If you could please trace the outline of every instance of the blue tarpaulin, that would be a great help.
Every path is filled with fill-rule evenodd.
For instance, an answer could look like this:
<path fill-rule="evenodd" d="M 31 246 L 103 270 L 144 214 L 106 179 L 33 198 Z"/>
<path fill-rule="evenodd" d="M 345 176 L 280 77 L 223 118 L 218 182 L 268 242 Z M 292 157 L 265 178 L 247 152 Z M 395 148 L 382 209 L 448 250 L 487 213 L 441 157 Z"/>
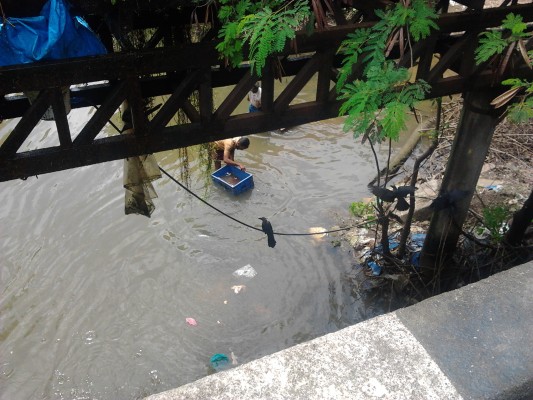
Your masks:
<path fill-rule="evenodd" d="M 37 61 L 69 58 L 103 54 L 107 52 L 104 46 L 85 21 L 80 17 L 70 15 L 69 6 L 62 0 L 49 0 L 43 7 L 39 16 L 19 18 L 8 18 L 4 24 L 0 24 L 0 66 L 28 63 Z"/>

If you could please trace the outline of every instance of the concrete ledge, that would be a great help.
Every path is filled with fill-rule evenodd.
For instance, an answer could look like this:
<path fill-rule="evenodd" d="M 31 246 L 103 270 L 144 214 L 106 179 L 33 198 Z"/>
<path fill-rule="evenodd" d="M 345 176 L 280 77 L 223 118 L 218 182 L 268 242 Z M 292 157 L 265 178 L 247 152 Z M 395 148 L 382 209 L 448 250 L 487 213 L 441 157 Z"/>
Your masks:
<path fill-rule="evenodd" d="M 146 400 L 207 399 L 462 399 L 533 399 L 533 261 L 466 287 L 431 298 L 416 305 L 372 319 L 226 371 L 209 376 L 176 389 L 150 396 Z"/>

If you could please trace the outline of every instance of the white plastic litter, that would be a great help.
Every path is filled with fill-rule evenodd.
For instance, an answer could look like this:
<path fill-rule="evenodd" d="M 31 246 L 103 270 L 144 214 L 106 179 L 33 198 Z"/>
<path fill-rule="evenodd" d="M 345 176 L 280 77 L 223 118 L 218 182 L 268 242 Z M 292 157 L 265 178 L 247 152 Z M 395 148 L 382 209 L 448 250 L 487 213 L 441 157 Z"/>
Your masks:
<path fill-rule="evenodd" d="M 233 293 L 237 294 L 242 290 L 246 288 L 246 286 L 244 285 L 235 285 L 230 288 L 235 292 Z"/>
<path fill-rule="evenodd" d="M 233 272 L 233 275 L 237 277 L 241 277 L 252 278 L 256 276 L 257 275 L 257 271 L 249 264 L 248 264 L 241 268 L 240 268 Z"/>

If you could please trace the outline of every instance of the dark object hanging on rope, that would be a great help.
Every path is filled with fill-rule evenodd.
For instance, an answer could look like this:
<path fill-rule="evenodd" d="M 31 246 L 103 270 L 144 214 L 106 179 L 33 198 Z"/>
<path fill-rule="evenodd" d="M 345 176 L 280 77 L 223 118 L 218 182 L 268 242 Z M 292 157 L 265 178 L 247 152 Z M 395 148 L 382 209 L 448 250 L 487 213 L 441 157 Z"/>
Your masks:
<path fill-rule="evenodd" d="M 441 193 L 438 197 L 434 199 L 430 206 L 434 211 L 440 211 L 446 209 L 450 209 L 451 211 L 455 211 L 458 202 L 463 199 L 467 197 L 470 192 L 466 190 L 454 189 L 447 192 Z"/>
<path fill-rule="evenodd" d="M 377 197 L 383 201 L 388 202 L 393 202 L 397 199 L 396 209 L 400 211 L 404 211 L 409 209 L 409 203 L 405 199 L 406 196 L 410 194 L 414 194 L 416 187 L 412 186 L 403 186 L 397 187 L 392 185 L 392 190 L 377 186 L 368 186 L 369 190 Z"/>
<path fill-rule="evenodd" d="M 270 222 L 264 217 L 262 217 L 258 218 L 262 220 L 262 231 L 267 235 L 268 239 L 268 246 L 272 248 L 276 246 L 276 241 L 274 237 L 274 234 L 273 229 Z"/>

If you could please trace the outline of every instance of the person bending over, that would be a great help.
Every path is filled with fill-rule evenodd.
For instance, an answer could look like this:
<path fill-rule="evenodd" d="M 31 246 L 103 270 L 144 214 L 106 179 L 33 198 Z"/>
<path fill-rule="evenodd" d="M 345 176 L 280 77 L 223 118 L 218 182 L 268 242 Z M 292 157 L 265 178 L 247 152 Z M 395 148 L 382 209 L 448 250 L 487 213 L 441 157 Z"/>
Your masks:
<path fill-rule="evenodd" d="M 250 141 L 247 137 L 237 137 L 216 141 L 214 143 L 215 155 L 214 153 L 215 170 L 221 168 L 222 161 L 229 165 L 233 165 L 244 171 L 246 170 L 244 165 L 239 163 L 234 160 L 235 151 L 236 149 L 241 150 L 247 149 L 249 147 Z"/>

